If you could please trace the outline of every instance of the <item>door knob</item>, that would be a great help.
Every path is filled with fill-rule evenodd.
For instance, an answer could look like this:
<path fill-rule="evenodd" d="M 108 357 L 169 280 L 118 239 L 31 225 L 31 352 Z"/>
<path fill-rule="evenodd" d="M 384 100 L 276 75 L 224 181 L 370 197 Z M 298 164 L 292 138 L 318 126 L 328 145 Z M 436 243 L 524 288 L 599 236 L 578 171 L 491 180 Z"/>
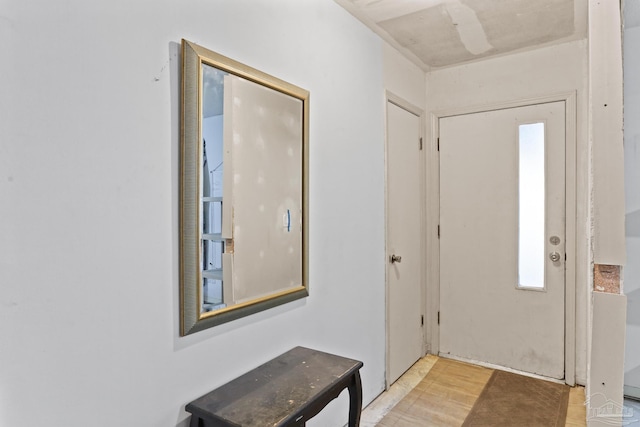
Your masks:
<path fill-rule="evenodd" d="M 553 252 L 549 254 L 549 257 L 552 262 L 556 262 L 560 261 L 561 257 L 561 255 L 557 252 Z"/>
<path fill-rule="evenodd" d="M 403 257 L 394 254 L 390 256 L 390 263 L 392 263 L 392 264 L 396 262 L 399 263 L 401 262 L 401 258 Z"/>

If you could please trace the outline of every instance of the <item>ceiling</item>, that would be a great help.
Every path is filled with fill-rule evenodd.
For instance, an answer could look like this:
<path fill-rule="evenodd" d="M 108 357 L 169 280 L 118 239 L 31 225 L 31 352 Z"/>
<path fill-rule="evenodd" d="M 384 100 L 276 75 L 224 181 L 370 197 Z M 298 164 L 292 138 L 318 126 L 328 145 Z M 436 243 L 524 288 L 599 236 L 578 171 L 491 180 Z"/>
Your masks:
<path fill-rule="evenodd" d="M 587 2 L 583 0 L 365 0 L 334 0 L 342 6 L 425 70 L 437 69 L 538 47 L 586 38 L 587 34 Z M 625 0 L 637 4 L 640 0 Z"/>

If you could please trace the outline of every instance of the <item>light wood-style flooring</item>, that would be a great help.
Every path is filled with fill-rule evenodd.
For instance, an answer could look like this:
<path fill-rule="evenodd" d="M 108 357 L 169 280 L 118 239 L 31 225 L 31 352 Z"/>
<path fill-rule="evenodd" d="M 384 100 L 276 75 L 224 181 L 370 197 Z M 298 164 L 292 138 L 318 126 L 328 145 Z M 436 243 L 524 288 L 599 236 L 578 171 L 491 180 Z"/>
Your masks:
<path fill-rule="evenodd" d="M 420 374 L 428 368 L 428 373 L 415 386 L 399 385 L 405 388 L 406 395 L 396 403 L 373 402 L 371 412 L 378 410 L 378 415 L 363 413 L 363 426 L 394 427 L 440 426 L 461 426 L 492 374 L 492 369 L 434 356 L 427 356 L 427 365 Z M 585 392 L 583 387 L 575 387 L 570 390 L 565 426 L 586 426 Z"/>

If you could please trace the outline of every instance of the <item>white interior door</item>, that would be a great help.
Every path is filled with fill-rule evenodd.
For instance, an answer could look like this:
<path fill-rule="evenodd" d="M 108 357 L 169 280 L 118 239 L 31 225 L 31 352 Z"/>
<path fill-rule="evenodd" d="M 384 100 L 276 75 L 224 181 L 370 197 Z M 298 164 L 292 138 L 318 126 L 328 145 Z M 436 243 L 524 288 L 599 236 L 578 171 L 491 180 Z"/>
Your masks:
<path fill-rule="evenodd" d="M 442 118 L 439 122 L 440 147 L 440 353 L 492 364 L 559 379 L 564 378 L 565 296 L 565 106 L 563 101 Z"/>
<path fill-rule="evenodd" d="M 387 276 L 388 337 L 387 380 L 388 386 L 394 382 L 423 355 L 421 266 L 424 261 L 421 248 L 421 234 L 420 151 L 420 117 L 388 101 L 387 106 Z M 392 255 L 396 258 L 391 262 Z"/>

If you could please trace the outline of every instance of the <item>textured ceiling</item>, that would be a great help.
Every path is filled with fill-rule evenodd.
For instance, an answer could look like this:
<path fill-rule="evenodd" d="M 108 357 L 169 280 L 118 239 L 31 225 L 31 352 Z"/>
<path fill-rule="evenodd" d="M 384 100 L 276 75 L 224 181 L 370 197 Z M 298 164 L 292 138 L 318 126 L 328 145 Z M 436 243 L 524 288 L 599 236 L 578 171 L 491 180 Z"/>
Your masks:
<path fill-rule="evenodd" d="M 586 37 L 586 2 L 581 0 L 484 0 L 335 0 L 426 70 L 440 68 L 477 60 L 488 57 Z M 640 0 L 628 0 L 636 3 Z"/>

